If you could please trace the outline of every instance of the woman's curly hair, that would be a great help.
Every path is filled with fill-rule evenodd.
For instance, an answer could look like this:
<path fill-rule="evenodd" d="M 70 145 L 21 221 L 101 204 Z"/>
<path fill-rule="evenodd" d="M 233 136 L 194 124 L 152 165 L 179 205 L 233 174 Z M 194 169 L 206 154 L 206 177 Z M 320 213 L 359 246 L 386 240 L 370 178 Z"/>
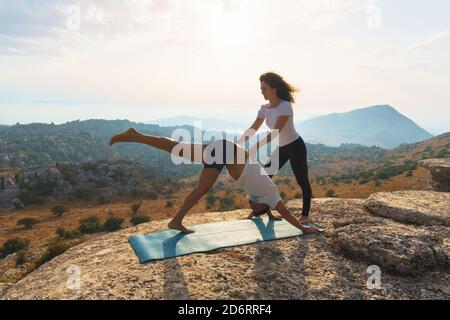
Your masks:
<path fill-rule="evenodd" d="M 300 90 L 287 82 L 279 75 L 273 72 L 267 72 L 260 76 L 259 80 L 268 84 L 272 88 L 276 89 L 277 96 L 281 99 L 288 101 L 292 103 L 296 103 L 295 102 L 294 92 L 299 92 Z"/>

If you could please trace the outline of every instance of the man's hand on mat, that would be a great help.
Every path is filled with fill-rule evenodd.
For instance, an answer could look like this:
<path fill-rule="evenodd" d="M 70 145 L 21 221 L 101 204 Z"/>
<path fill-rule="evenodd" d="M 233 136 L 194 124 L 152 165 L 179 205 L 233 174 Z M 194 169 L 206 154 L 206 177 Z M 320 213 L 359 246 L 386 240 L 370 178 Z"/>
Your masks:
<path fill-rule="evenodd" d="M 282 219 L 283 218 L 279 217 L 274 216 L 270 211 L 266 214 L 268 214 L 268 218 L 271 220 L 277 221 L 281 221 Z"/>
<path fill-rule="evenodd" d="M 180 231 L 184 233 L 193 233 L 196 231 L 189 229 L 185 228 L 181 223 L 172 220 L 168 225 L 169 228 L 172 229 Z"/>
<path fill-rule="evenodd" d="M 305 233 L 319 234 L 322 232 L 316 228 L 307 226 L 306 225 L 302 225 L 302 231 L 307 232 Z"/>
<path fill-rule="evenodd" d="M 246 218 L 247 219 L 251 219 L 255 216 L 253 212 L 249 214 Z"/>

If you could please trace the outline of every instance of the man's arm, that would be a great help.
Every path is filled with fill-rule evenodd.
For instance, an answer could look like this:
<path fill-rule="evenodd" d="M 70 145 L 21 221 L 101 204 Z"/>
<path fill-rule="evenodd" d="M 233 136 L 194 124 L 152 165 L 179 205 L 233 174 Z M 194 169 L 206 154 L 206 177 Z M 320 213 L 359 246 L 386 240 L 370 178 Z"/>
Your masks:
<path fill-rule="evenodd" d="M 280 214 L 283 218 L 294 226 L 303 231 L 309 233 L 320 233 L 320 231 L 314 228 L 308 227 L 301 224 L 290 212 L 285 206 L 283 202 L 283 201 L 280 200 L 277 204 L 275 208 Z"/>

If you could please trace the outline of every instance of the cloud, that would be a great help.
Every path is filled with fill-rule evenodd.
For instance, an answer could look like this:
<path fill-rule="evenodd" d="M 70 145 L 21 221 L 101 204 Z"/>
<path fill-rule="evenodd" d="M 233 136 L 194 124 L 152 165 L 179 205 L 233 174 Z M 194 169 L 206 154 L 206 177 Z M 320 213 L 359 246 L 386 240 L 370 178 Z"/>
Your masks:
<path fill-rule="evenodd" d="M 418 38 L 412 43 L 406 46 L 396 46 L 382 47 L 376 51 L 376 57 L 384 59 L 384 60 L 398 66 L 405 66 L 417 69 L 425 69 L 437 63 L 441 63 L 441 57 L 450 53 L 450 31 L 444 31 L 427 35 L 429 36 Z"/>
<path fill-rule="evenodd" d="M 369 0 L 316 0 L 312 1 L 308 0 L 298 0 L 300 19 L 303 24 L 313 29 L 322 29 L 335 25 L 338 19 L 349 14 L 361 11 L 366 10 L 367 6 L 373 2 Z"/>
<path fill-rule="evenodd" d="M 121 37 L 134 36 L 141 34 L 155 33 L 170 23 L 168 15 L 174 10 L 180 0 L 100 0 L 96 1 L 80 0 L 76 1 L 70 0 L 50 0 L 34 1 L 16 0 L 18 1 L 0 1 L 0 54 L 14 55 L 35 54 L 41 52 L 63 52 L 62 47 L 68 47 L 73 43 L 112 41 Z"/>

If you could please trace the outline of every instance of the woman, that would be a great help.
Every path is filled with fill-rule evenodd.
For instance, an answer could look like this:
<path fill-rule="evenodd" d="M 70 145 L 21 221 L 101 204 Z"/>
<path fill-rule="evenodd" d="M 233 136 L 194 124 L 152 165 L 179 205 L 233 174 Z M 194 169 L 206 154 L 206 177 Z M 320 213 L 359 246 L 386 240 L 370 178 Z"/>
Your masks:
<path fill-rule="evenodd" d="M 246 141 L 259 129 L 265 120 L 267 125 L 273 131 L 252 148 L 251 153 L 255 153 L 261 147 L 265 145 L 278 136 L 279 142 L 278 146 L 271 158 L 276 154 L 279 158 L 277 171 L 281 169 L 286 163 L 289 160 L 297 182 L 301 189 L 303 201 L 302 214 L 300 220 L 301 223 L 308 223 L 311 203 L 312 192 L 308 176 L 307 153 L 306 146 L 303 140 L 296 131 L 294 126 L 292 105 L 295 101 L 293 93 L 300 91 L 288 83 L 279 75 L 271 71 L 260 76 L 261 91 L 264 97 L 269 103 L 261 106 L 256 119 L 251 126 L 238 141 L 238 144 L 245 145 Z M 264 165 L 265 169 L 271 166 L 271 159 Z M 273 174 L 268 176 L 272 178 Z"/>
<path fill-rule="evenodd" d="M 248 151 L 242 148 L 232 141 L 224 140 L 217 140 L 209 144 L 178 142 L 168 138 L 142 134 L 131 128 L 126 131 L 112 137 L 109 143 L 110 147 L 117 142 L 133 142 L 142 143 L 168 152 L 177 157 L 181 157 L 195 163 L 203 163 L 204 167 L 201 172 L 198 186 L 187 196 L 177 214 L 167 227 L 186 233 L 194 232 L 181 224 L 185 215 L 195 204 L 214 184 L 225 165 L 229 174 L 249 195 L 249 199 L 253 202 L 252 207 L 253 211 L 259 211 L 267 205 L 276 210 L 291 224 L 305 232 L 319 233 L 317 229 L 302 225 L 288 210 L 281 199 L 276 186 L 261 167 L 257 161 L 249 161 Z"/>

